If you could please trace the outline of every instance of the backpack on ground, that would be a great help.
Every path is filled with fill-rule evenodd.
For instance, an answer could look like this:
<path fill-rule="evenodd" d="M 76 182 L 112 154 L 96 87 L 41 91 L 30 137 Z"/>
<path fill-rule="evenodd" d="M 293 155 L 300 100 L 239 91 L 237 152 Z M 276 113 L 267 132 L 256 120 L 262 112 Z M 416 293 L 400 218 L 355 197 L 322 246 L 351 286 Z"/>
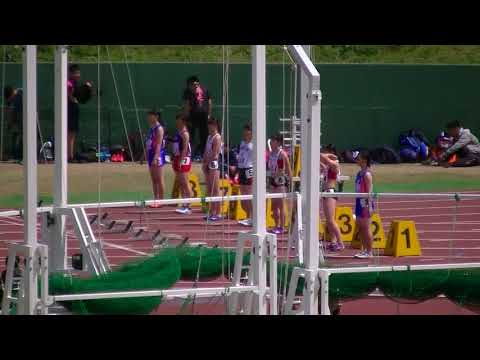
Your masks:
<path fill-rule="evenodd" d="M 404 133 L 399 136 L 399 143 L 401 148 L 399 154 L 401 158 L 404 162 L 413 162 L 424 161 L 428 159 L 429 153 L 429 147 L 425 141 L 428 141 L 419 131 L 415 130 L 411 130 L 405 133 Z"/>
<path fill-rule="evenodd" d="M 384 147 L 380 147 L 373 150 L 370 153 L 372 161 L 379 164 L 397 164 L 401 162 L 401 159 L 398 153 L 392 148 L 386 145 L 382 146 Z"/>
<path fill-rule="evenodd" d="M 121 163 L 125 161 L 125 148 L 121 145 L 116 145 L 112 146 L 110 151 L 111 155 L 111 162 L 114 162 Z"/>

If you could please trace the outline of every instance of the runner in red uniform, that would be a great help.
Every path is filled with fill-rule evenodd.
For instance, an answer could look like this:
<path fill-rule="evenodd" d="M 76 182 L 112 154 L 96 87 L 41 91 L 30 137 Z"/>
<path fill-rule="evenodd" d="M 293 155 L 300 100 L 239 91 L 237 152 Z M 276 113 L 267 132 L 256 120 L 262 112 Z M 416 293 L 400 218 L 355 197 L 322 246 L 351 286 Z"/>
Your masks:
<path fill-rule="evenodd" d="M 176 119 L 176 124 L 177 132 L 173 142 L 174 152 L 173 167 L 180 189 L 183 198 L 193 198 L 188 179 L 189 172 L 191 171 L 191 149 L 189 137 L 189 133 L 187 129 L 185 119 L 182 115 L 178 115 Z M 189 204 L 185 204 L 176 210 L 177 213 L 188 215 L 192 214 Z"/>

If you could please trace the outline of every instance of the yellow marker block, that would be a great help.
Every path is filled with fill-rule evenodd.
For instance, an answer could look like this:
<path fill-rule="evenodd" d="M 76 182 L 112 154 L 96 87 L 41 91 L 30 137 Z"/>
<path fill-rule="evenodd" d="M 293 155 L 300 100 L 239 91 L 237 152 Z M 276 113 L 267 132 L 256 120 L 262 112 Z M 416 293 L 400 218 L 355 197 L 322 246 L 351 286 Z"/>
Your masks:
<path fill-rule="evenodd" d="M 293 177 L 299 177 L 301 173 L 301 147 L 298 145 L 296 145 L 294 151 L 294 166 Z"/>
<path fill-rule="evenodd" d="M 198 177 L 194 174 L 190 174 L 189 177 L 189 182 L 190 188 L 192 192 L 193 198 L 202 198 L 202 192 L 199 181 Z M 180 191 L 180 187 L 178 182 L 176 178 L 173 187 L 171 199 L 177 199 L 182 198 Z M 193 203 L 189 205 L 197 207 L 201 206 L 201 204 L 199 201 L 198 203 Z"/>
<path fill-rule="evenodd" d="M 230 208 L 230 219 L 237 221 L 244 220 L 248 217 L 245 211 L 242 206 L 242 202 L 239 200 L 238 200 L 230 202 L 229 210 Z M 233 185 L 232 188 L 232 196 L 241 195 L 240 186 L 238 185 Z"/>
<path fill-rule="evenodd" d="M 387 241 L 385 235 L 382 222 L 380 217 L 377 213 L 372 216 L 371 229 L 374 240 L 373 243 L 373 249 L 386 249 L 387 245 Z M 355 230 L 352 241 L 352 247 L 356 249 L 362 249 L 361 239 L 360 239 L 358 227 L 355 226 Z"/>
<path fill-rule="evenodd" d="M 411 221 L 393 221 L 391 225 L 386 248 L 385 255 L 397 257 L 414 256 L 421 256 L 421 249 L 416 230 L 415 222 Z"/>
<path fill-rule="evenodd" d="M 353 212 L 351 208 L 347 207 L 338 207 L 336 210 L 336 221 L 339 227 L 341 235 L 341 242 L 352 242 L 355 231 L 355 221 L 353 217 Z"/>
<path fill-rule="evenodd" d="M 272 228 L 276 226 L 275 221 L 273 216 L 272 207 L 272 203 L 271 199 L 267 199 L 267 228 Z M 284 200 L 285 218 L 285 227 L 288 228 L 290 227 L 290 213 L 288 207 L 288 202 Z"/>
<path fill-rule="evenodd" d="M 227 197 L 233 196 L 232 195 L 232 189 L 231 185 L 229 181 L 225 179 L 219 179 L 220 196 Z M 229 210 L 229 201 L 225 200 L 221 203 L 221 214 L 223 215 L 227 215 Z"/>

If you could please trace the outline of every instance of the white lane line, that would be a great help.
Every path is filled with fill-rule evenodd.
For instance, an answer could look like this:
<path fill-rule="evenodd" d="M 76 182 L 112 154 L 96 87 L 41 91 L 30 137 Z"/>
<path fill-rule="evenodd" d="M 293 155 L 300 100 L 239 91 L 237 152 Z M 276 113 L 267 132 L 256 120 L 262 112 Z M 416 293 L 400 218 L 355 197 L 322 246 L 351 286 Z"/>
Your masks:
<path fill-rule="evenodd" d="M 476 230 L 461 230 L 457 229 L 454 231 L 450 229 L 446 230 L 419 230 L 416 232 L 420 234 L 423 233 L 443 233 L 447 234 L 462 233 L 477 233 L 480 231 Z"/>
<path fill-rule="evenodd" d="M 453 216 L 452 212 L 448 214 L 431 214 L 421 215 L 409 214 L 403 217 L 407 218 L 428 217 L 439 217 L 444 216 L 453 217 Z M 458 213 L 457 216 L 469 216 L 480 215 L 480 213 Z M 394 219 L 399 216 L 396 216 L 392 215 L 388 216 L 382 216 L 383 210 L 380 210 L 380 214 L 383 219 Z M 417 209 L 414 210 L 417 211 Z"/>
<path fill-rule="evenodd" d="M 382 212 L 391 211 L 413 211 L 417 212 L 423 210 L 440 210 L 449 209 L 454 210 L 456 206 L 435 207 L 425 207 L 405 208 L 382 208 L 380 205 L 380 208 Z M 468 205 L 462 206 L 461 204 L 458 208 L 459 210 L 464 209 L 476 208 L 480 209 L 480 204 L 478 205 Z"/>
<path fill-rule="evenodd" d="M 130 248 L 118 245 L 113 244 L 102 240 L 103 243 L 111 248 L 122 250 L 135 254 L 143 256 L 150 256 L 150 254 L 140 251 L 135 250 Z M 69 239 L 76 239 L 76 235 L 71 231 L 66 231 L 67 235 Z M 19 223 L 11 223 L 11 225 L 19 225 L 23 226 L 23 222 Z M 36 228 L 40 229 L 41 227 L 38 223 Z M 109 257 L 110 258 L 111 257 L 107 255 L 107 257 Z"/>
<path fill-rule="evenodd" d="M 152 255 L 141 251 L 139 251 L 126 247 L 110 243 L 110 242 L 103 241 L 103 243 L 104 245 L 112 248 L 115 249 L 123 250 L 135 254 L 143 256 L 150 256 Z M 109 255 L 108 257 L 110 257 Z"/>

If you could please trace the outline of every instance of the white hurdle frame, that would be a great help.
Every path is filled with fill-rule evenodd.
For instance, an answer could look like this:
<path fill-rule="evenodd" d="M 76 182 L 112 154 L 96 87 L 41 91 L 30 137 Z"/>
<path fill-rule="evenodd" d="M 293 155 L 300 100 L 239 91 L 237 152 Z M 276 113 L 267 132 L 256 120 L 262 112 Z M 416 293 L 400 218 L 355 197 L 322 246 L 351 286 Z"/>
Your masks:
<path fill-rule="evenodd" d="M 351 268 L 318 268 L 318 274 L 321 285 L 320 296 L 321 315 L 331 315 L 329 304 L 329 284 L 330 276 L 334 274 L 348 274 L 363 273 L 386 272 L 426 271 L 431 270 L 450 270 L 473 269 L 480 269 L 480 263 L 457 263 L 459 264 L 419 265 L 409 265 L 387 266 L 378 266 Z M 300 271 L 297 267 L 294 271 Z"/>

